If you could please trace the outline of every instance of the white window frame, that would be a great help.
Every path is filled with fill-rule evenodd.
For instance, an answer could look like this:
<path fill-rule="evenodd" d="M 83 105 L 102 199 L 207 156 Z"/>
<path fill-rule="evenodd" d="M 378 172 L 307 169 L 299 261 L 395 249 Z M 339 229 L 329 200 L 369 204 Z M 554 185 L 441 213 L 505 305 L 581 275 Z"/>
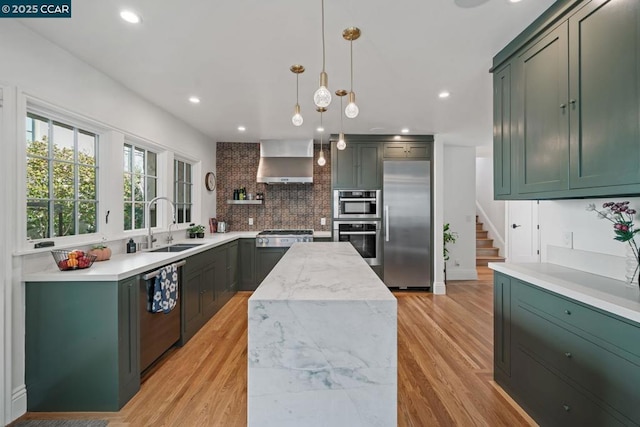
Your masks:
<path fill-rule="evenodd" d="M 19 187 L 22 193 L 21 198 L 22 209 L 21 232 L 26 242 L 35 242 L 45 240 L 61 241 L 94 238 L 100 231 L 100 210 L 101 206 L 100 199 L 100 141 L 102 130 L 72 115 L 66 115 L 28 103 L 24 111 L 19 116 L 22 124 L 18 128 L 22 130 L 21 134 L 24 142 L 22 153 L 24 161 L 24 173 L 25 181 Z M 50 125 L 49 132 L 49 152 L 47 157 L 42 157 L 50 164 L 57 159 L 53 158 L 51 141 L 52 127 L 53 121 L 74 129 L 74 159 L 72 163 L 76 171 L 74 175 L 74 196 L 73 200 L 75 221 L 74 228 L 74 234 L 59 236 L 51 234 L 42 238 L 30 238 L 27 234 L 27 207 L 28 203 L 26 174 L 28 157 L 26 146 L 26 119 L 30 114 L 48 121 Z M 96 180 L 96 199 L 89 201 L 95 203 L 96 207 L 95 230 L 91 233 L 85 233 L 79 234 L 78 219 L 78 203 L 85 200 L 78 199 L 78 178 L 77 169 L 81 166 L 89 166 L 95 168 Z M 79 130 L 95 136 L 96 140 L 94 148 L 95 165 L 86 165 L 78 162 L 77 138 Z M 46 200 L 49 205 L 55 202 L 52 183 L 52 172 L 49 172 L 49 196 Z M 49 234 L 53 231 L 52 211 L 50 211 Z"/>
<path fill-rule="evenodd" d="M 163 183 L 161 176 L 161 153 L 157 150 L 130 138 L 125 137 L 122 154 L 124 157 L 124 151 L 127 146 L 131 148 L 131 154 L 130 163 L 131 169 L 128 173 L 124 168 L 124 163 L 122 173 L 124 178 L 126 173 L 134 177 L 133 165 L 136 150 L 144 151 L 144 162 L 142 174 L 138 174 L 143 178 L 143 201 L 135 201 L 135 188 L 133 178 L 131 181 L 131 199 L 125 199 L 125 192 L 122 193 L 123 207 L 123 215 L 128 204 L 131 204 L 131 221 L 130 228 L 127 228 L 126 217 L 123 218 L 122 228 L 125 233 L 138 231 L 147 229 L 155 222 L 152 228 L 157 228 L 162 222 L 162 217 L 157 212 L 155 203 L 152 208 L 155 214 L 148 217 L 151 224 L 147 224 L 146 210 L 149 201 L 160 194 Z M 135 228 L 135 203 L 142 204 L 143 210 L 142 227 Z M 155 154 L 155 175 L 148 174 L 148 165 L 149 153 Z M 155 179 L 155 195 L 150 198 L 148 191 L 148 179 Z"/>
<path fill-rule="evenodd" d="M 195 173 L 195 163 L 191 161 L 181 158 L 174 158 L 173 163 L 173 171 L 174 175 L 173 180 L 173 198 L 176 208 L 175 216 L 177 225 L 187 225 L 194 221 L 194 189 L 195 185 L 193 180 Z M 179 163 L 182 163 L 185 168 L 185 175 L 186 175 L 186 165 L 189 165 L 190 176 L 188 181 L 186 177 L 180 182 L 178 171 Z M 179 213 L 180 209 L 183 208 L 185 213 L 188 206 L 190 215 L 189 219 L 184 218 L 180 222 Z M 178 195 L 178 188 L 180 185 L 184 186 L 184 201 L 180 201 Z M 189 197 L 187 203 L 187 192 Z"/>

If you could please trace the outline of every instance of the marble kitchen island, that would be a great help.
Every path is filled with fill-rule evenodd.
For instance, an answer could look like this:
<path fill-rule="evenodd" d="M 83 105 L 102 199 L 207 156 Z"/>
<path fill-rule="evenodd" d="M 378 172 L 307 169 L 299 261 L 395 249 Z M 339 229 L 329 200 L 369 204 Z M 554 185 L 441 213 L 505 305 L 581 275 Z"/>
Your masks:
<path fill-rule="evenodd" d="M 295 243 L 248 300 L 248 426 L 277 426 L 395 426 L 397 422 L 397 300 L 349 243 Z"/>

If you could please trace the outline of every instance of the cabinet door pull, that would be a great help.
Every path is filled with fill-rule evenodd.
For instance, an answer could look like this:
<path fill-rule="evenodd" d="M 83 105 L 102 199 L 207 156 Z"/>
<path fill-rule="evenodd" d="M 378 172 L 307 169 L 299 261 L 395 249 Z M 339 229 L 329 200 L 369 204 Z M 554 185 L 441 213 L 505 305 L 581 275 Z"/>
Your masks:
<path fill-rule="evenodd" d="M 564 403 L 563 407 L 566 412 L 569 412 L 571 409 L 569 405 L 565 404 Z"/>
<path fill-rule="evenodd" d="M 562 109 L 566 108 L 566 104 L 562 103 L 564 104 L 560 104 L 560 108 Z"/>
<path fill-rule="evenodd" d="M 572 105 L 575 105 L 577 101 L 574 99 L 572 99 L 568 102 Z"/>
<path fill-rule="evenodd" d="M 565 356 L 568 358 L 571 358 L 572 356 L 573 355 L 569 352 L 565 352 Z"/>
<path fill-rule="evenodd" d="M 565 310 L 565 314 L 570 315 L 571 315 L 571 311 L 569 310 Z"/>

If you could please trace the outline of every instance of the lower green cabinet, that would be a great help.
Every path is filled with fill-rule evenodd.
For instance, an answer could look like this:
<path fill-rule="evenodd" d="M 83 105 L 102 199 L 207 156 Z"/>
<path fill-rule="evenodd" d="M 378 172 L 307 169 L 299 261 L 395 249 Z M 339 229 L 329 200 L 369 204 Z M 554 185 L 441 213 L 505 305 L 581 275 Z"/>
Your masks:
<path fill-rule="evenodd" d="M 640 425 L 640 394 L 637 389 L 640 382 L 640 325 L 614 315 L 497 272 L 494 276 L 494 377 L 540 425 L 561 426 L 605 426 Z"/>
<path fill-rule="evenodd" d="M 181 344 L 185 343 L 223 306 L 228 302 L 237 290 L 238 276 L 238 242 L 234 241 L 192 256 L 187 259 L 183 272 L 184 282 L 181 288 L 182 312 L 182 325 Z"/>
<path fill-rule="evenodd" d="M 262 282 L 280 260 L 289 248 L 287 247 L 269 247 L 265 248 L 256 248 L 256 279 L 257 287 Z"/>
<path fill-rule="evenodd" d="M 238 266 L 239 284 L 239 290 L 246 291 L 253 291 L 257 288 L 256 275 L 256 244 L 255 239 L 240 239 L 239 244 L 239 262 Z"/>
<path fill-rule="evenodd" d="M 138 281 L 137 276 L 118 282 L 26 282 L 25 360 L 26 364 L 27 411 L 118 411 L 139 390 L 140 382 L 139 358 Z"/>

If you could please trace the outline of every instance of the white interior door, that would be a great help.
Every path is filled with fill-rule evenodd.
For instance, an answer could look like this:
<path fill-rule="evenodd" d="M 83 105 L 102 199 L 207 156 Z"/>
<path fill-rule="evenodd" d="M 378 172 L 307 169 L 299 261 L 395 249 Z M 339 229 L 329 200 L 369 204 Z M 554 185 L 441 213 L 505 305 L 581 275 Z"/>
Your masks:
<path fill-rule="evenodd" d="M 517 263 L 534 262 L 540 262 L 540 248 L 538 210 L 538 201 L 506 201 L 507 217 L 506 225 L 507 245 L 507 262 Z"/>

